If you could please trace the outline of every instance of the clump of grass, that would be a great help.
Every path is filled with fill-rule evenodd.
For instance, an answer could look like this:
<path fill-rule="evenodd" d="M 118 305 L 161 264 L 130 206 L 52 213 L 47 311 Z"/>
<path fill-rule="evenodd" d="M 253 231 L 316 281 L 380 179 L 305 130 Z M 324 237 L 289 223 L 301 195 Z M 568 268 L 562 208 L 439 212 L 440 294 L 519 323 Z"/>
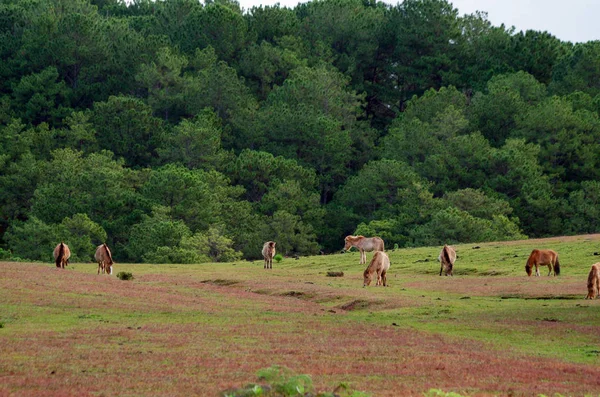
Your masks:
<path fill-rule="evenodd" d="M 276 254 L 273 258 L 277 263 L 278 261 L 278 263 L 282 261 L 283 257 L 281 254 Z"/>
<path fill-rule="evenodd" d="M 342 277 L 344 276 L 344 272 L 327 271 L 327 277 Z"/>
<path fill-rule="evenodd" d="M 128 272 L 120 272 L 115 276 L 121 280 L 130 280 L 134 279 L 132 273 Z"/>
<path fill-rule="evenodd" d="M 258 371 L 258 379 L 261 384 L 250 384 L 241 389 L 229 390 L 221 393 L 221 397 L 252 397 L 256 396 L 271 397 L 303 397 L 307 396 L 330 397 L 369 397 L 369 395 L 362 392 L 351 390 L 346 384 L 342 383 L 332 392 L 319 393 L 315 393 L 311 377 L 308 375 L 296 375 L 289 368 L 276 365 Z"/>

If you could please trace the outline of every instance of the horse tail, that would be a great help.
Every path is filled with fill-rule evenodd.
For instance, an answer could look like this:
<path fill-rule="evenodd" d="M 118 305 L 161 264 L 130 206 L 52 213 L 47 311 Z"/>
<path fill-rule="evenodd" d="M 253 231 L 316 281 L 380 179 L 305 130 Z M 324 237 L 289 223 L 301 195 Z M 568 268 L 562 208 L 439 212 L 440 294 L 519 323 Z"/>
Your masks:
<path fill-rule="evenodd" d="M 107 255 L 112 265 L 113 261 L 110 249 L 108 247 L 104 242 L 103 245 L 105 252 Z"/>
<path fill-rule="evenodd" d="M 554 266 L 554 272 L 556 276 L 560 275 L 560 265 L 559 261 L 558 254 L 557 254 Z"/>
<path fill-rule="evenodd" d="M 451 261 L 449 253 L 449 250 L 447 245 L 445 245 L 443 249 L 443 257 L 446 262 L 449 265 L 447 266 L 451 266 Z"/>
<path fill-rule="evenodd" d="M 56 267 L 61 267 L 62 257 L 63 259 L 64 253 L 64 244 L 62 241 L 59 246 L 59 250 L 55 260 Z"/>
<path fill-rule="evenodd" d="M 585 299 L 594 299 L 600 292 L 598 289 L 597 280 L 600 276 L 599 274 L 600 266 L 596 264 L 592 266 L 588 276 L 588 295 Z"/>

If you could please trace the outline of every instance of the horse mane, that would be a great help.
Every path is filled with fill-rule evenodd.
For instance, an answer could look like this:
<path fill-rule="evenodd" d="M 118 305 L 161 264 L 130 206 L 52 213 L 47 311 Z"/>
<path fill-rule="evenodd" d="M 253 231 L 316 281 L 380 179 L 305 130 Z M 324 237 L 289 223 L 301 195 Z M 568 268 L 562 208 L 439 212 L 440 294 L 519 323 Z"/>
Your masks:
<path fill-rule="evenodd" d="M 64 255 L 64 244 L 62 241 L 59 246 L 59 250 L 58 254 L 56 258 L 56 266 L 59 267 L 60 267 L 62 259 Z"/>
<path fill-rule="evenodd" d="M 103 245 L 105 251 L 108 256 L 112 265 L 113 261 L 110 249 L 108 247 L 104 242 Z"/>
<path fill-rule="evenodd" d="M 539 252 L 539 250 L 533 250 L 528 258 L 527 262 L 526 263 L 526 269 L 530 269 L 533 267 L 533 263 L 532 263 L 534 260 L 535 254 Z"/>

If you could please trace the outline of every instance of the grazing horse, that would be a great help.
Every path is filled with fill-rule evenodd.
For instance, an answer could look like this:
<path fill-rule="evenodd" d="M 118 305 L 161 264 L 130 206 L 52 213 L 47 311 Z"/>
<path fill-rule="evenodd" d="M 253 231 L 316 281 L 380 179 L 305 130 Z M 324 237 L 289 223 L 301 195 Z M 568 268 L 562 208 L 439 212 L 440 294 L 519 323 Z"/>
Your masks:
<path fill-rule="evenodd" d="M 592 266 L 588 276 L 588 293 L 585 299 L 594 299 L 599 297 L 600 291 L 600 263 L 597 263 Z"/>
<path fill-rule="evenodd" d="M 367 238 L 363 236 L 352 236 L 350 235 L 345 237 L 345 243 L 344 250 L 346 251 L 350 249 L 351 247 L 355 247 L 359 250 L 361 255 L 360 264 L 366 264 L 366 252 L 377 251 L 384 251 L 384 242 L 380 237 L 375 237 Z"/>
<path fill-rule="evenodd" d="M 550 250 L 542 250 L 534 249 L 531 253 L 526 263 L 525 269 L 529 277 L 532 275 L 532 269 L 535 265 L 536 272 L 536 276 L 540 276 L 539 266 L 548 266 L 549 270 L 548 277 L 554 270 L 554 275 L 557 276 L 560 274 L 560 266 L 557 252 Z"/>
<path fill-rule="evenodd" d="M 112 275 L 113 265 L 114 263 L 112 257 L 111 252 L 107 245 L 104 243 L 98 246 L 94 256 L 95 260 L 98 264 L 98 273 L 99 275 L 101 270 L 103 274 L 106 273 Z"/>
<path fill-rule="evenodd" d="M 68 265 L 68 261 L 71 255 L 69 247 L 62 242 L 56 246 L 53 252 L 53 256 L 55 260 L 56 267 L 64 269 Z"/>
<path fill-rule="evenodd" d="M 264 269 L 272 269 L 272 264 L 273 258 L 275 255 L 276 251 L 275 247 L 276 243 L 272 241 L 267 241 L 269 242 L 265 242 L 263 246 L 262 253 L 264 260 Z"/>
<path fill-rule="evenodd" d="M 377 278 L 376 286 L 382 285 L 383 286 L 387 286 L 387 282 L 386 275 L 389 269 L 390 265 L 390 261 L 388 255 L 382 251 L 376 251 L 369 265 L 365 270 L 363 274 L 364 278 L 363 287 L 370 285 L 373 275 L 376 274 Z"/>
<path fill-rule="evenodd" d="M 445 245 L 442 249 L 438 258 L 441 264 L 440 271 L 439 275 L 441 276 L 444 269 L 445 271 L 445 276 L 453 276 L 453 269 L 454 263 L 456 259 L 456 253 L 453 247 Z"/>

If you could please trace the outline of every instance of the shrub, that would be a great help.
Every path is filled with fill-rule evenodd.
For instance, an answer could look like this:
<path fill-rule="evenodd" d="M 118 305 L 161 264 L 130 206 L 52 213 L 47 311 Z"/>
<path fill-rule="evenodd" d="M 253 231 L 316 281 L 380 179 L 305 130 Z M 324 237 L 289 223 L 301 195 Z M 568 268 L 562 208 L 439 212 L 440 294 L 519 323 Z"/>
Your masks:
<path fill-rule="evenodd" d="M 115 276 L 118 278 L 122 280 L 130 280 L 134 279 L 132 273 L 128 272 L 120 272 Z"/>
<path fill-rule="evenodd" d="M 276 254 L 273 258 L 277 263 L 281 262 L 283 258 L 281 254 Z"/>
<path fill-rule="evenodd" d="M 249 397 L 253 396 L 276 397 L 296 397 L 317 395 L 321 397 L 332 397 L 336 396 L 341 397 L 367 397 L 370 395 L 357 391 L 351 390 L 346 384 L 342 383 L 332 392 L 319 393 L 315 393 L 310 375 L 296 375 L 288 368 L 276 365 L 269 368 L 258 370 L 258 380 L 267 384 L 251 384 L 242 389 L 228 390 L 221 394 L 222 397 Z"/>

